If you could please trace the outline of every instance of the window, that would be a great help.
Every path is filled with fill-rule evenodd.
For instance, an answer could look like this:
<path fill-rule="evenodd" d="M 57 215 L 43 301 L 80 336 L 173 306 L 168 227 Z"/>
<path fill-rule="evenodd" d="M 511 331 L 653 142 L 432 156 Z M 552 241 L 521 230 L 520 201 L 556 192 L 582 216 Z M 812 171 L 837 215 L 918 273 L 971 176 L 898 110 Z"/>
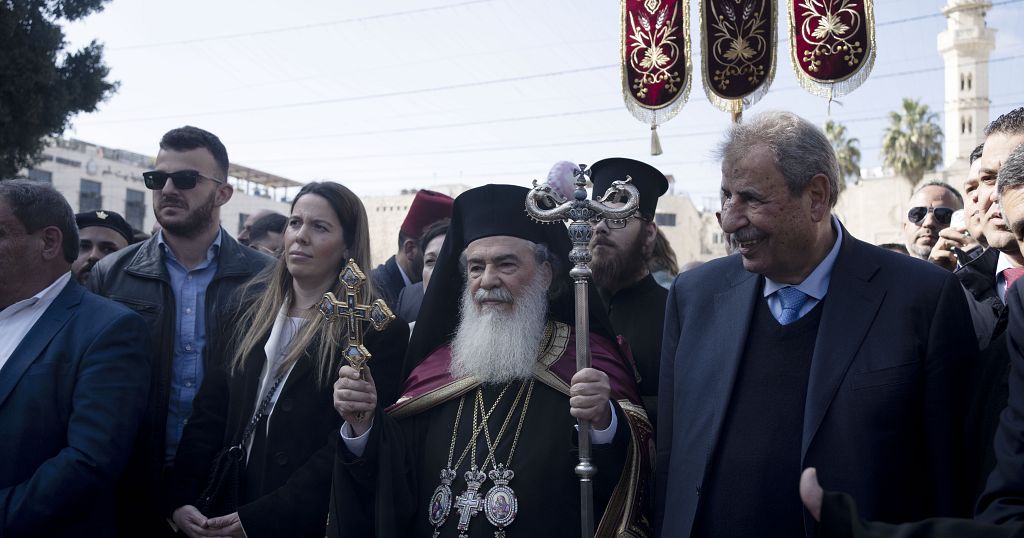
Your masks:
<path fill-rule="evenodd" d="M 249 216 L 249 215 L 244 213 L 240 213 L 238 221 L 237 233 L 239 234 L 243 231 L 245 223 Z"/>
<path fill-rule="evenodd" d="M 81 179 L 80 187 L 79 208 L 79 212 L 96 211 L 102 209 L 101 183 L 85 179 Z"/>
<path fill-rule="evenodd" d="M 672 213 L 657 213 L 655 216 L 655 223 L 659 226 L 676 226 L 676 214 Z"/>
<path fill-rule="evenodd" d="M 55 157 L 55 162 L 58 164 L 79 168 L 81 167 L 81 162 L 73 160 L 63 158 L 59 157 Z"/>
<path fill-rule="evenodd" d="M 126 190 L 125 215 L 125 220 L 136 230 L 144 230 L 144 224 L 146 207 L 145 202 L 145 193 L 141 191 L 130 189 Z"/>
<path fill-rule="evenodd" d="M 28 178 L 33 181 L 43 182 L 52 184 L 52 173 L 48 171 L 32 168 L 29 171 Z"/>

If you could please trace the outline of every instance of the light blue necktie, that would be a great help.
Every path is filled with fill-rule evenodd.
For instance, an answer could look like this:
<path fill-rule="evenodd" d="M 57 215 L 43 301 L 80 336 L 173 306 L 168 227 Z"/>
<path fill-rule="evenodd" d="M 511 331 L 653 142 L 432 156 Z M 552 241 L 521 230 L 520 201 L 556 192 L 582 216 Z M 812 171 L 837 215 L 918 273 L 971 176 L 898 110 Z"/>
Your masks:
<path fill-rule="evenodd" d="M 799 311 L 808 299 L 808 295 L 794 287 L 789 286 L 781 288 L 775 292 L 781 303 L 782 307 L 782 313 L 778 320 L 781 325 L 787 325 L 799 319 Z"/>

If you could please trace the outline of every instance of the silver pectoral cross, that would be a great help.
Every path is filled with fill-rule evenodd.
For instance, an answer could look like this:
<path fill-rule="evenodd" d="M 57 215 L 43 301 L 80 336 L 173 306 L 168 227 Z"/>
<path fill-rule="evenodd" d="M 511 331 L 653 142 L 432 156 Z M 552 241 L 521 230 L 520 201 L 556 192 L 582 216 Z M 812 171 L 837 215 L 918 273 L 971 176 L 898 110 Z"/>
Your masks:
<path fill-rule="evenodd" d="M 479 490 L 486 478 L 485 474 L 474 466 L 463 475 L 467 483 L 467 490 L 457 497 L 455 505 L 460 515 L 458 526 L 459 533 L 459 538 L 467 538 L 467 532 L 470 520 L 483 510 L 484 506 L 483 497 L 479 494 Z"/>

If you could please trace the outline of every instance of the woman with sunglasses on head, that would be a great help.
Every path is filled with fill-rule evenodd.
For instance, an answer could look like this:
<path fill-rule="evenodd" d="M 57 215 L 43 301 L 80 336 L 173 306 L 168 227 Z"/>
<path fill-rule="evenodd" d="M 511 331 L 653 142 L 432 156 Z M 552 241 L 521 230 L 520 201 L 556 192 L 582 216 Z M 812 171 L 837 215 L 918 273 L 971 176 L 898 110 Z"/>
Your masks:
<path fill-rule="evenodd" d="M 338 277 L 350 257 L 362 268 L 371 267 L 366 213 L 361 201 L 348 189 L 336 183 L 326 182 L 304 185 L 294 200 L 284 234 L 284 252 L 273 267 L 251 283 L 234 318 L 238 333 L 229 348 L 218 351 L 224 368 L 208 374 L 201 387 L 177 453 L 167 502 L 174 524 L 189 536 L 324 536 L 334 454 L 327 441 L 338 432 L 342 422 L 333 407 L 333 386 L 347 342 L 347 323 L 326 321 L 316 308 L 326 291 L 344 298 L 344 289 Z M 380 404 L 387 405 L 397 396 L 400 370 L 409 328 L 403 323 L 393 323 L 381 333 L 366 324 L 364 344 L 372 356 L 376 384 L 390 387 L 380 394 Z M 229 457 L 218 457 L 225 447 L 237 446 L 238 476 L 237 487 L 227 470 Z M 367 279 L 361 299 L 365 305 L 377 297 Z M 233 492 L 237 491 L 237 503 L 230 503 Z M 205 514 L 197 506 L 209 506 Z"/>

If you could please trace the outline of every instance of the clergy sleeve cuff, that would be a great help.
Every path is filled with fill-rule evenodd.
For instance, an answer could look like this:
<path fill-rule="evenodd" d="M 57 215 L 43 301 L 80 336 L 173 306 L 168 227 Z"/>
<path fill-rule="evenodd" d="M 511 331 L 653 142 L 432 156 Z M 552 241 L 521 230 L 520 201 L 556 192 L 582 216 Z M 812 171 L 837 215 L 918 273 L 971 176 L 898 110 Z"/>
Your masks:
<path fill-rule="evenodd" d="M 347 449 L 356 457 L 362 457 L 368 442 L 370 432 L 373 426 L 372 423 L 368 429 L 361 436 L 356 436 L 349 422 L 344 422 L 340 430 L 340 434 Z M 614 417 L 613 422 L 614 425 Z"/>
<path fill-rule="evenodd" d="M 595 429 L 592 427 L 590 431 L 591 443 L 595 445 L 605 444 L 609 444 L 613 442 L 617 429 L 617 414 L 614 406 L 610 399 L 608 402 L 611 412 L 611 420 L 609 425 L 606 429 L 600 430 Z M 578 425 L 576 427 L 578 431 Z M 346 439 L 346 445 L 348 442 Z"/>

